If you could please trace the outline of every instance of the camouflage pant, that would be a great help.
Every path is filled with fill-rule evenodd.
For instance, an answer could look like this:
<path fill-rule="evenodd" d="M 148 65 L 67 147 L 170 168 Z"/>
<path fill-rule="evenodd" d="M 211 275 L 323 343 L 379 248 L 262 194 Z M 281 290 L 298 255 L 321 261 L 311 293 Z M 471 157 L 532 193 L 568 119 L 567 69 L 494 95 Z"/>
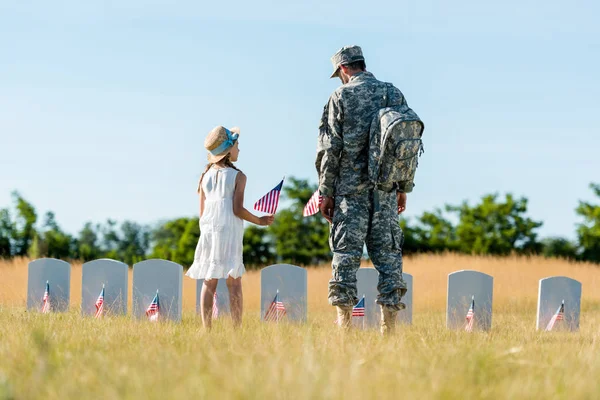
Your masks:
<path fill-rule="evenodd" d="M 333 252 L 332 278 L 329 282 L 329 303 L 335 306 L 354 306 L 358 302 L 356 273 L 359 267 L 364 246 L 366 242 L 368 254 L 379 274 L 377 303 L 398 309 L 402 297 L 406 292 L 406 285 L 402 278 L 402 254 L 403 234 L 398 222 L 397 202 L 395 190 L 389 193 L 379 191 L 379 211 L 374 211 L 373 190 L 360 194 L 344 196 L 336 196 L 334 214 L 330 235 L 330 246 Z"/>

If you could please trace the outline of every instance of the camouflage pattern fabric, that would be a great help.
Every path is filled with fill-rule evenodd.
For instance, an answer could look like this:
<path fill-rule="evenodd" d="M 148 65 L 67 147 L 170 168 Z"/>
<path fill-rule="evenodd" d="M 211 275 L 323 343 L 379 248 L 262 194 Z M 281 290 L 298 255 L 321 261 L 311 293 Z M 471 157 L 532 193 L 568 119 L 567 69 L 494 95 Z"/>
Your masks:
<path fill-rule="evenodd" d="M 375 189 L 368 176 L 370 126 L 374 116 L 383 107 L 402 104 L 404 97 L 395 86 L 388 91 L 386 83 L 379 81 L 369 72 L 364 71 L 353 75 L 348 82 L 335 90 L 324 108 L 319 128 L 316 165 L 319 176 L 319 190 L 322 195 L 335 198 L 334 214 L 330 234 L 330 246 L 333 252 L 332 277 L 329 283 L 329 303 L 336 306 L 354 306 L 358 301 L 356 283 L 356 272 L 359 267 L 365 242 L 370 257 L 379 273 L 378 303 L 396 310 L 402 309 L 401 297 L 406 293 L 406 286 L 402 278 L 402 249 L 403 235 L 398 222 L 396 190 L 384 191 Z M 375 209 L 374 198 L 378 198 L 379 207 Z"/>
<path fill-rule="evenodd" d="M 331 227 L 330 246 L 334 254 L 332 265 L 332 277 L 329 283 L 329 303 L 335 306 L 354 306 L 359 300 L 357 294 L 356 273 L 359 268 L 365 242 L 368 253 L 379 273 L 378 292 L 377 303 L 398 310 L 402 309 L 401 299 L 406 292 L 406 285 L 402 278 L 402 254 L 403 234 L 398 223 L 396 193 L 379 191 L 380 211 L 373 210 L 374 191 L 367 191 L 362 193 L 344 196 L 335 196 L 335 210 Z"/>

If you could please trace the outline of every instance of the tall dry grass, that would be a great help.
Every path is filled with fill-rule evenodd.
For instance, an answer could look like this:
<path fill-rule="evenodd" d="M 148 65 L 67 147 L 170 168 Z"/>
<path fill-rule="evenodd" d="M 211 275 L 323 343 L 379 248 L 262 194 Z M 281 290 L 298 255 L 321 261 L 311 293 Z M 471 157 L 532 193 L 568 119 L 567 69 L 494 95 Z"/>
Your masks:
<path fill-rule="evenodd" d="M 64 314 L 43 315 L 25 310 L 27 270 L 27 259 L 0 263 L 0 398 L 89 399 L 177 399 L 181 398 L 292 399 L 386 398 L 433 399 L 594 399 L 600 397 L 600 384 L 596 378 L 600 374 L 599 339 L 600 314 L 598 310 L 600 269 L 591 265 L 536 258 L 498 258 L 440 255 L 406 258 L 405 270 L 414 276 L 414 324 L 400 329 L 395 336 L 386 340 L 373 331 L 340 333 L 332 323 L 334 312 L 325 299 L 329 268 L 309 268 L 309 322 L 303 325 L 287 324 L 264 324 L 259 321 L 260 274 L 252 271 L 244 277 L 246 312 L 242 329 L 235 331 L 228 319 L 219 319 L 212 332 L 205 332 L 194 312 L 195 282 L 186 278 L 184 285 L 184 317 L 181 323 L 152 324 L 127 317 L 118 317 L 101 320 L 80 317 L 78 310 L 81 288 L 81 265 L 74 265 L 72 273 L 72 311 Z M 447 273 L 462 269 L 474 269 L 494 275 L 494 322 L 491 332 L 464 333 L 444 329 L 444 314 Z M 581 331 L 576 333 L 547 333 L 534 331 L 538 279 L 554 275 L 566 275 L 581 281 L 583 288 Z"/>

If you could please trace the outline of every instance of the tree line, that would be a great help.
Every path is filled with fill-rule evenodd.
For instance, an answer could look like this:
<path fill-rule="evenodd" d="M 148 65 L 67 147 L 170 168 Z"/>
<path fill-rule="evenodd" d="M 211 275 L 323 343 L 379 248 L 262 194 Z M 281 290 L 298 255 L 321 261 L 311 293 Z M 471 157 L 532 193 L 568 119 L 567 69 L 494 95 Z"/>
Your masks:
<path fill-rule="evenodd" d="M 540 255 L 600 263 L 600 205 L 581 201 L 575 211 L 580 219 L 576 229 L 576 241 L 571 241 L 563 237 L 539 238 L 538 232 L 543 223 L 527 216 L 527 198 L 510 195 L 486 194 L 474 205 L 464 202 L 458 205 L 447 205 L 413 218 L 400 217 L 399 221 L 404 233 L 403 252 L 407 254 L 448 251 L 469 254 L 506 256 L 512 254 Z M 125 220 L 119 223 L 110 219 L 103 223 L 87 222 L 76 235 L 69 234 L 60 227 L 53 212 L 48 212 L 40 219 L 33 205 L 17 192 L 12 193 L 12 206 L 0 209 L 0 257 L 28 256 L 32 258 L 49 257 L 62 259 L 87 261 L 100 258 L 110 258 L 122 261 L 130 265 L 148 258 L 168 259 L 187 267 L 191 265 L 200 233 L 198 217 L 183 217 L 147 225 Z M 320 215 L 304 218 L 301 210 L 317 188 L 306 180 L 291 178 L 283 191 L 283 197 L 290 206 L 278 211 L 274 224 L 268 227 L 248 226 L 244 234 L 244 262 L 249 269 L 277 262 L 292 263 L 298 265 L 314 265 L 330 261 L 331 255 L 328 243 L 329 225 Z M 591 191 L 600 199 L 600 184 L 590 184 Z"/>

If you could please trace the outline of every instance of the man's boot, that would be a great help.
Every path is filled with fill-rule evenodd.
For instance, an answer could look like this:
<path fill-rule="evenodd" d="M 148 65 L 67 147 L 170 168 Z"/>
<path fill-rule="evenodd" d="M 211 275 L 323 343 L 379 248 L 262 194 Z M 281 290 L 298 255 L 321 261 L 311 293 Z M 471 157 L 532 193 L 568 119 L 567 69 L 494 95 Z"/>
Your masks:
<path fill-rule="evenodd" d="M 345 330 L 349 330 L 351 326 L 352 320 L 352 307 L 347 307 L 337 306 L 337 320 L 338 326 L 339 326 Z"/>
<path fill-rule="evenodd" d="M 398 313 L 398 310 L 396 310 L 391 307 L 381 305 L 381 326 L 380 328 L 382 335 L 387 336 L 391 335 L 395 330 Z"/>

